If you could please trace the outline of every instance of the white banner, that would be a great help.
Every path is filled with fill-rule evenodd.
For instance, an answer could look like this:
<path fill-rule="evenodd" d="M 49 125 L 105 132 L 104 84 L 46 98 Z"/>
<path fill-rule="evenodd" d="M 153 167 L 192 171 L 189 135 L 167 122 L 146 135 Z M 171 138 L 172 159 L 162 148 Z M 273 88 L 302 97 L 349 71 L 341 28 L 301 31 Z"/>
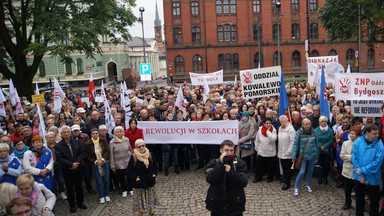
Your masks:
<path fill-rule="evenodd" d="M 201 73 L 194 73 L 190 72 L 190 78 L 192 85 L 204 85 L 205 81 L 204 80 L 206 79 L 209 85 L 218 84 L 223 83 L 223 70 L 219 70 L 219 71 L 211 73 L 199 74 Z"/>
<path fill-rule="evenodd" d="M 243 98 L 246 99 L 250 99 L 263 97 L 279 95 L 280 93 L 281 71 L 281 66 L 275 66 L 273 67 L 268 67 L 257 69 L 246 70 L 240 71 L 240 76 L 242 88 Z"/>
<path fill-rule="evenodd" d="M 383 100 L 384 94 L 384 73 L 342 73 L 336 74 L 335 81 L 336 79 L 335 88 L 335 96 L 337 100 Z"/>
<path fill-rule="evenodd" d="M 351 103 L 351 114 L 352 112 L 353 116 L 366 117 L 380 117 L 382 116 L 382 112 L 381 108 L 384 103 L 384 100 L 352 100 Z"/>
<path fill-rule="evenodd" d="M 334 77 L 335 73 L 344 73 L 344 69 L 342 65 L 338 64 L 338 56 L 321 56 L 319 57 L 309 57 L 307 62 L 308 68 L 308 83 L 312 85 L 316 82 L 316 74 L 318 71 L 321 75 L 321 67 L 324 66 L 326 83 L 330 83 L 328 82 L 334 83 Z M 318 83 L 320 83 L 320 76 L 318 76 Z"/>
<path fill-rule="evenodd" d="M 230 140 L 237 144 L 239 137 L 239 124 L 237 120 L 230 121 L 183 121 L 161 122 L 138 121 L 138 128 L 143 129 L 144 139 L 147 144 L 217 144 L 221 144 L 225 140 Z"/>

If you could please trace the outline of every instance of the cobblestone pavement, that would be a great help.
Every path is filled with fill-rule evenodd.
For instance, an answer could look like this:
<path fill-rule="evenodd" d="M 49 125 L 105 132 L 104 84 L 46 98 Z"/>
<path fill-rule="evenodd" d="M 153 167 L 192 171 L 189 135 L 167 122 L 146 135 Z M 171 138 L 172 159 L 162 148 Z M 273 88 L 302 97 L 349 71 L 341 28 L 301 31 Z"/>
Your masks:
<path fill-rule="evenodd" d="M 252 184 L 253 176 L 251 173 L 248 184 L 245 190 L 247 198 L 245 216 L 256 215 L 276 215 L 293 216 L 298 215 L 302 216 L 313 215 L 355 215 L 355 209 L 343 211 L 341 208 L 344 202 L 343 189 L 335 189 L 332 179 L 328 185 L 318 185 L 316 178 L 312 178 L 312 184 L 313 194 L 308 193 L 304 190 L 303 181 L 299 197 L 293 197 L 292 192 L 292 188 L 286 191 L 281 190 L 282 184 L 277 180 L 270 183 L 266 182 L 265 177 L 262 182 Z M 205 202 L 204 202 L 209 185 L 205 180 L 203 170 L 182 171 L 181 175 L 176 175 L 171 168 L 170 174 L 166 177 L 161 173 L 157 178 L 157 188 L 160 200 L 160 205 L 156 207 L 154 211 L 155 215 L 168 216 L 187 216 L 191 215 L 206 216 L 211 215 L 205 208 Z M 138 215 L 131 211 L 132 199 L 129 194 L 126 198 L 122 198 L 120 192 L 112 191 L 111 196 L 112 202 L 105 204 L 99 204 L 98 196 L 84 193 L 85 203 L 89 208 L 85 210 L 78 209 L 75 215 Z M 67 201 L 58 198 L 55 209 L 56 215 L 70 215 Z M 292 177 L 292 184 L 294 183 L 295 177 Z"/>

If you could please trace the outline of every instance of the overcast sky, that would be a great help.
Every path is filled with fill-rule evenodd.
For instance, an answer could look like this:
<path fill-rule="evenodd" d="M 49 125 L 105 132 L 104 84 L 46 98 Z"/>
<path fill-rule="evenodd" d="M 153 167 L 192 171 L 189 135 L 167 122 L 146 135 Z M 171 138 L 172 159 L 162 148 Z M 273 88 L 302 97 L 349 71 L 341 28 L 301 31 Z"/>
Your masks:
<path fill-rule="evenodd" d="M 162 26 L 164 25 L 163 12 L 163 0 L 136 0 L 136 7 L 132 8 L 132 10 L 136 17 L 139 17 L 140 13 L 139 9 L 140 7 L 144 7 L 145 11 L 143 12 L 144 22 L 144 30 L 145 38 L 153 38 L 155 37 L 154 32 L 154 23 L 156 11 L 156 3 L 157 1 L 159 15 L 161 22 Z M 141 23 L 136 22 L 132 27 L 128 27 L 128 29 L 132 37 L 137 36 L 142 37 L 142 28 Z M 164 39 L 164 31 L 163 33 L 163 41 Z"/>

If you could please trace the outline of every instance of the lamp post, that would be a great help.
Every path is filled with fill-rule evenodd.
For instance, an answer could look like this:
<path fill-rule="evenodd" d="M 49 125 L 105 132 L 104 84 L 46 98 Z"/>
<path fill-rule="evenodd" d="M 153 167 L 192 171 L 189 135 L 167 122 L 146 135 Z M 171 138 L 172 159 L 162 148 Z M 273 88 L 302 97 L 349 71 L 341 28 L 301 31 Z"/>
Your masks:
<path fill-rule="evenodd" d="M 144 7 L 140 7 L 139 9 L 140 13 L 140 17 L 139 17 L 138 21 L 141 22 L 142 26 L 142 33 L 143 47 L 144 59 L 144 63 L 147 63 L 146 58 L 145 44 L 144 31 L 143 16 L 143 12 L 145 11 Z"/>
<path fill-rule="evenodd" d="M 280 60 L 280 20 L 279 22 L 280 16 L 280 12 L 281 4 L 280 0 L 277 0 L 276 5 L 278 15 L 277 20 L 277 36 L 278 42 L 277 40 L 278 51 L 277 58 L 278 62 L 278 66 L 280 66 L 281 65 Z"/>

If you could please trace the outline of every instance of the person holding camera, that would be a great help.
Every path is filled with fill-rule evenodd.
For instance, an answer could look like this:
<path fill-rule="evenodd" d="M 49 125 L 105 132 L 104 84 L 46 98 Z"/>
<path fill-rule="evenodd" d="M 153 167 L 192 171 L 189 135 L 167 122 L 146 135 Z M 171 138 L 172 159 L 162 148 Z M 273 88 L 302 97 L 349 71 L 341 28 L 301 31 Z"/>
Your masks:
<path fill-rule="evenodd" d="M 206 208 L 210 211 L 212 216 L 223 216 L 227 215 L 236 216 L 241 216 L 245 209 L 246 198 L 245 196 L 244 189 L 248 182 L 247 166 L 245 162 L 234 155 L 235 150 L 235 146 L 233 142 L 229 140 L 224 140 L 220 146 L 220 152 L 221 154 L 219 158 L 211 160 L 207 165 L 206 174 L 206 180 L 210 185 L 206 199 Z"/>

